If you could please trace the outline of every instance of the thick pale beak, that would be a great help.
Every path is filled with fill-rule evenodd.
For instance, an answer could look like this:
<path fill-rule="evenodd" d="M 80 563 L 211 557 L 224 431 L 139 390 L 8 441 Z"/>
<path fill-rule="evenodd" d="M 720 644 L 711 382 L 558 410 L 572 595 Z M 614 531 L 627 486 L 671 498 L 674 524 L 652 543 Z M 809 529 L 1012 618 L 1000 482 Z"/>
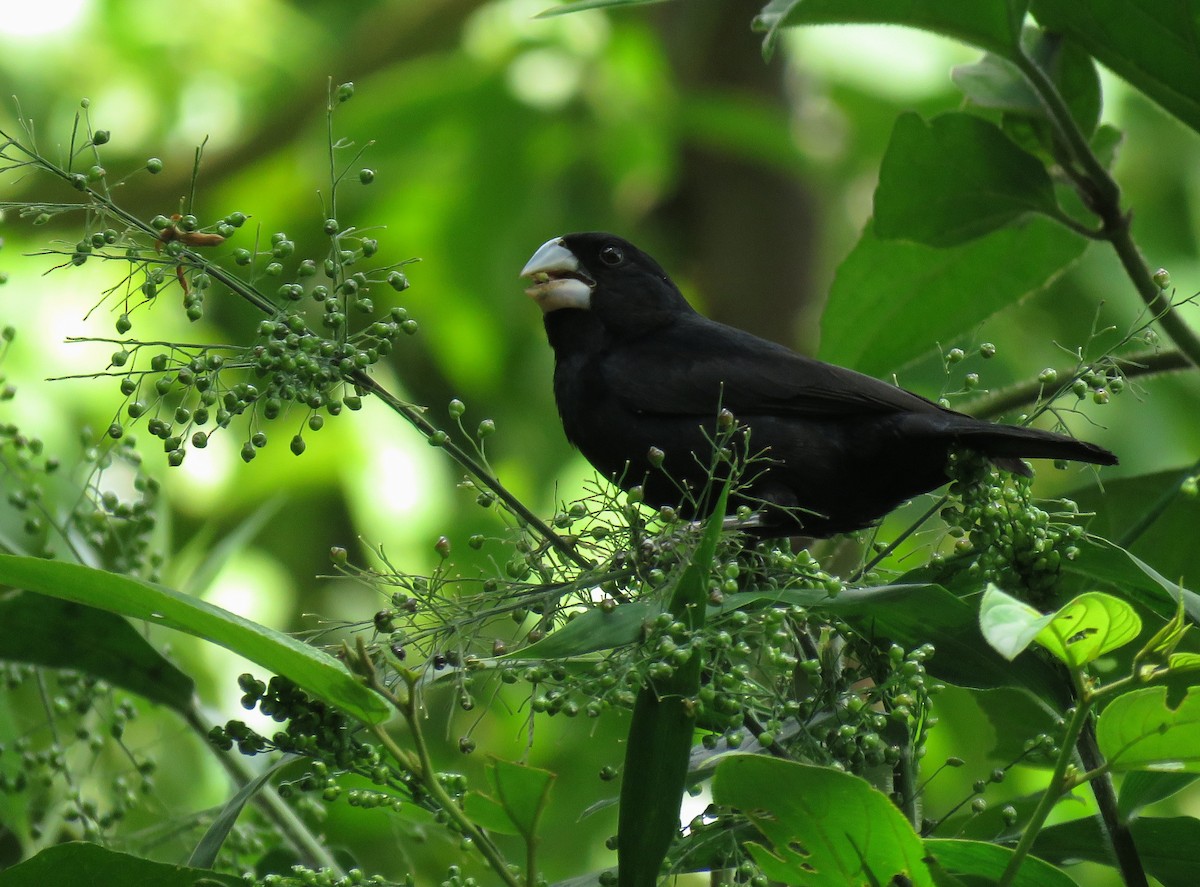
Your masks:
<path fill-rule="evenodd" d="M 537 302 L 545 313 L 563 308 L 589 309 L 594 282 L 581 270 L 580 264 L 574 253 L 564 245 L 561 238 L 555 238 L 543 244 L 534 254 L 522 270 L 520 276 L 531 279 L 534 285 L 524 291 Z"/>

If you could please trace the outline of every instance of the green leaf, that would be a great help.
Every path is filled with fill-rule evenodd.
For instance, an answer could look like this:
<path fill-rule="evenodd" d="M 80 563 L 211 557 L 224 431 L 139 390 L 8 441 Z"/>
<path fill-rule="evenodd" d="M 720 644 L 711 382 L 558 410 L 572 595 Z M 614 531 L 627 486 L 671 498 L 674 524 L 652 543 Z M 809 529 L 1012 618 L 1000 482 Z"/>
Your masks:
<path fill-rule="evenodd" d="M 695 730 L 695 696 L 699 688 L 702 662 L 701 652 L 694 648 L 692 656 L 669 677 L 647 683 L 637 695 L 627 742 L 618 819 L 618 887 L 655 887 L 668 850 L 679 831 L 679 811 L 687 777 L 689 758 Z M 706 616 L 707 584 L 723 524 L 729 489 L 727 484 L 720 494 L 693 557 L 680 576 L 668 606 L 673 616 L 695 630 L 702 627 Z"/>
<path fill-rule="evenodd" d="M 1166 619 L 1170 619 L 1176 611 L 1181 595 L 1185 612 L 1192 621 L 1200 623 L 1200 596 L 1170 580 L 1132 553 L 1106 540 L 1090 535 L 1077 544 L 1079 555 L 1071 560 L 1064 560 L 1062 565 L 1063 573 L 1073 579 L 1072 584 L 1115 588 L 1123 596 L 1143 605 Z"/>
<path fill-rule="evenodd" d="M 752 23 L 755 30 L 766 32 L 763 50 L 766 58 L 772 55 L 780 28 L 803 25 L 830 24 L 890 24 L 903 25 L 943 35 L 1006 56 L 1015 54 L 1028 0 L 973 0 L 969 4 L 957 0 L 771 0 Z"/>
<path fill-rule="evenodd" d="M 55 668 L 73 669 L 99 678 L 182 713 L 190 711 L 194 690 L 193 680 L 164 657 L 132 626 L 120 616 L 80 604 L 32 593 L 19 593 L 0 599 L 0 659 Z"/>
<path fill-rule="evenodd" d="M 534 18 L 547 18 L 592 9 L 601 9 L 613 7 L 642 6 L 666 2 L 666 0 L 575 0 L 563 5 L 547 9 L 537 14 Z"/>
<path fill-rule="evenodd" d="M 1200 578 L 1200 545 L 1195 545 L 1196 527 L 1200 526 L 1200 498 L 1179 494 L 1181 480 L 1193 472 L 1193 461 L 1153 473 L 1119 478 L 1105 478 L 1102 489 L 1098 482 L 1070 492 L 1067 497 L 1076 501 L 1083 512 L 1096 512 L 1089 524 L 1089 532 L 1109 539 L 1120 540 L 1130 533 L 1136 534 L 1136 540 L 1125 547 L 1135 556 L 1152 562 L 1157 573 L 1177 581 L 1194 581 Z M 1197 619 L 1197 610 L 1187 607 L 1193 620 Z M 1091 554 L 1084 549 L 1085 558 Z"/>
<path fill-rule="evenodd" d="M 1169 656 L 1167 662 L 1169 670 L 1175 672 L 1195 670 L 1200 669 L 1200 654 L 1196 653 L 1174 653 Z"/>
<path fill-rule="evenodd" d="M 338 660 L 290 636 L 252 622 L 206 602 L 153 583 L 79 565 L 33 558 L 0 555 L 0 583 L 90 606 L 187 633 L 230 650 L 276 674 L 289 678 L 303 689 L 366 723 L 381 723 L 392 713 L 382 697 L 365 687 Z"/>
<path fill-rule="evenodd" d="M 1159 686 L 1129 692 L 1117 697 L 1102 712 L 1097 723 L 1097 741 L 1112 771 L 1141 770 L 1200 773 L 1200 691 L 1192 687 L 1177 707 L 1173 708 L 1168 704 L 1168 688 Z"/>
<path fill-rule="evenodd" d="M 1092 57 L 1077 44 L 1059 34 L 1050 34 L 1037 29 L 1025 28 L 1021 42 L 1032 61 L 1042 69 L 1056 86 L 1080 129 L 1089 137 L 1097 130 L 1101 108 L 1101 93 L 1098 73 Z M 1040 121 L 1049 121 L 1045 107 L 1025 77 L 1013 63 L 1003 57 L 989 53 L 978 62 L 952 69 L 952 80 L 974 105 Z"/>
<path fill-rule="evenodd" d="M 1129 0 L 1033 0 L 1032 11 L 1046 29 L 1066 34 L 1076 40 L 1101 63 L 1129 82 L 1194 130 L 1200 130 L 1200 22 L 1195 3 L 1173 0 Z"/>
<path fill-rule="evenodd" d="M 1195 887 L 1196 872 L 1200 870 L 1200 820 L 1189 816 L 1166 818 L 1138 818 L 1129 824 L 1144 869 L 1165 887 Z M 1055 863 L 1067 864 L 1083 860 L 1108 865 L 1116 864 L 1110 855 L 1108 842 L 1096 817 L 1068 821 L 1044 828 L 1035 841 L 1033 851 L 1037 856 Z"/>
<path fill-rule="evenodd" d="M 240 878 L 204 869 L 192 868 L 161 863 L 84 842 L 69 842 L 48 847 L 31 858 L 0 872 L 0 887 L 47 887 L 51 885 L 85 884 L 89 887 L 201 887 L 241 887 L 244 883 Z"/>
<path fill-rule="evenodd" d="M 881 240 L 869 224 L 854 249 L 839 267 L 821 323 L 821 359 L 874 375 L 886 376 L 930 353 L 937 342 L 944 345 L 967 334 L 994 313 L 1043 288 L 1080 257 L 1087 241 L 1044 217 L 1036 216 L 955 248 L 941 249 L 920 244 Z"/>
<path fill-rule="evenodd" d="M 610 610 L 597 606 L 585 611 L 539 641 L 495 658 L 520 660 L 541 659 L 545 660 L 573 658 L 634 643 L 641 637 L 645 623 L 659 613 L 661 608 L 646 602 L 633 602 L 618 605 Z"/>
<path fill-rule="evenodd" d="M 488 773 L 496 798 L 503 808 L 508 818 L 528 844 L 535 843 L 538 823 L 547 803 L 550 789 L 556 777 L 554 773 L 541 769 L 503 760 L 495 759 Z"/>
<path fill-rule="evenodd" d="M 766 757 L 732 754 L 718 766 L 712 783 L 715 803 L 740 809 L 768 840 L 766 846 L 748 845 L 767 878 L 795 885 L 846 885 L 890 884 L 898 874 L 916 887 L 934 884 L 925 861 L 923 844 L 908 822 L 887 797 L 860 778 L 836 770 Z"/>
<path fill-rule="evenodd" d="M 1012 660 L 1026 649 L 1053 620 L 1053 614 L 1043 614 L 1031 606 L 1005 593 L 990 582 L 981 601 L 979 621 L 981 631 L 990 646 L 1007 659 Z"/>
<path fill-rule="evenodd" d="M 302 759 L 299 755 L 285 754 L 276 762 L 244 785 L 225 803 L 204 834 L 189 858 L 188 865 L 197 868 L 209 869 L 214 866 L 221 847 L 231 831 L 247 802 L 265 786 L 274 775 L 294 762 Z"/>
<path fill-rule="evenodd" d="M 926 839 L 925 848 L 946 871 L 954 875 L 969 876 L 994 882 L 1000 878 L 1014 852 L 1011 848 L 987 842 L 949 839 Z M 1024 860 L 1016 878 L 1010 883 L 1015 887 L 1076 887 L 1076 882 L 1063 872 L 1043 860 L 1031 856 Z"/>
<path fill-rule="evenodd" d="M 1120 599 L 1100 592 L 1089 592 L 1074 598 L 1056 612 L 1050 622 L 1037 634 L 1036 641 L 1067 665 L 1078 668 L 1088 664 L 1106 653 L 1125 645 L 1137 638 L 1142 628 L 1141 620 L 1131 605 Z"/>
<path fill-rule="evenodd" d="M 1149 771 L 1135 771 L 1126 775 L 1121 783 L 1118 796 L 1118 811 L 1123 821 L 1128 822 L 1138 817 L 1143 808 L 1170 797 L 1185 788 L 1197 779 L 1200 773 L 1180 773 Z"/>
<path fill-rule="evenodd" d="M 1016 145 L 995 124 L 966 113 L 943 114 L 927 122 L 911 111 L 898 117 L 881 166 L 875 198 L 875 231 L 881 239 L 913 241 L 935 247 L 957 246 L 1004 227 L 1027 213 L 1040 213 L 1053 217 L 1061 215 L 1050 178 L 1042 162 Z"/>
<path fill-rule="evenodd" d="M 468 816 L 478 825 L 493 833 L 517 836 L 520 835 L 520 831 L 509 816 L 501 802 L 480 792 L 472 791 L 464 797 L 464 809 Z"/>

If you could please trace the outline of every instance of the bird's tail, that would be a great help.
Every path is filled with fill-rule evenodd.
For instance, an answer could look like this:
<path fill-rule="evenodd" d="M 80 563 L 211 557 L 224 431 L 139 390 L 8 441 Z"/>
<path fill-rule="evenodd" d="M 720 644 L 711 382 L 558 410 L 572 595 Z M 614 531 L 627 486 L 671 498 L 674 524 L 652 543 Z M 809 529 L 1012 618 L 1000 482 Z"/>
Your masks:
<path fill-rule="evenodd" d="M 1061 459 L 1100 465 L 1114 465 L 1118 463 L 1116 455 L 1101 446 L 1052 432 L 1032 428 L 979 423 L 955 430 L 955 437 L 965 446 L 978 451 L 992 459 L 999 467 L 1027 476 L 1030 470 L 1019 460 L 1026 458 Z"/>

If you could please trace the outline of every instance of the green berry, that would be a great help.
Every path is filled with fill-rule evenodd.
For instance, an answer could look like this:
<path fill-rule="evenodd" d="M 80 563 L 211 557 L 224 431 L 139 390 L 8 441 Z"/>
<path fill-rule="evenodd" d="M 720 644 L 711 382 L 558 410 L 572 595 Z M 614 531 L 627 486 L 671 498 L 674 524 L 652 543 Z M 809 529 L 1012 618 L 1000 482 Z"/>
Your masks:
<path fill-rule="evenodd" d="M 150 174 L 155 175 L 159 173 L 163 170 L 164 166 L 163 161 L 159 158 L 153 157 L 146 160 L 145 167 Z"/>
<path fill-rule="evenodd" d="M 106 130 L 96 130 L 93 134 L 92 141 L 93 145 L 103 145 L 109 142 L 111 135 L 110 131 Z"/>
<path fill-rule="evenodd" d="M 364 168 L 359 171 L 359 181 L 365 185 L 371 184 L 374 180 L 375 176 L 375 170 L 368 168 Z"/>

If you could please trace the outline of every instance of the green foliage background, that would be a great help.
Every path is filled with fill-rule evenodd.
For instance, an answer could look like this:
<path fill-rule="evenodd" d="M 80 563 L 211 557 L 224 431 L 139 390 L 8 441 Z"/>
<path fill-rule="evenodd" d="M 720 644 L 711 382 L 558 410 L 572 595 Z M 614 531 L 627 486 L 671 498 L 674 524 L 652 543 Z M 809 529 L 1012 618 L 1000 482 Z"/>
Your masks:
<path fill-rule="evenodd" d="M 964 366 L 996 389 L 1062 363 L 1098 321 L 1126 329 L 1142 307 L 1105 244 L 1092 244 L 1047 287 L 981 321 L 966 339 L 912 338 L 939 327 L 939 317 L 908 313 L 906 326 L 887 322 L 870 348 L 860 344 L 872 321 L 844 313 L 819 319 L 836 274 L 870 216 L 879 164 L 898 114 L 954 111 L 964 102 L 946 72 L 979 56 L 959 44 L 895 28 L 814 28 L 784 35 L 776 58 L 765 64 L 747 24 L 760 4 L 691 2 L 537 20 L 545 0 L 385 2 L 148 2 L 93 0 L 42 37 L 0 31 L 0 84 L 38 124 L 44 150 L 63 139 L 81 97 L 90 98 L 93 123 L 114 133 L 104 155 L 111 169 L 136 169 L 152 154 L 165 161 L 162 174 L 133 176 L 119 199 L 142 218 L 175 211 L 188 188 L 194 147 L 208 137 L 196 203 L 202 219 L 241 210 L 255 216 L 220 252 L 286 230 L 304 255 L 320 250 L 327 79 L 356 82 L 357 95 L 339 114 L 338 132 L 360 143 L 375 140 L 363 164 L 378 170 L 374 185 L 342 191 L 342 217 L 379 230 L 380 247 L 394 258 L 421 257 L 406 269 L 413 287 L 395 297 L 422 325 L 377 376 L 443 423 L 451 397 L 465 401 L 469 423 L 493 417 L 499 429 L 488 451 L 505 484 L 544 515 L 580 495 L 593 473 L 564 442 L 550 395 L 551 358 L 535 311 L 515 275 L 537 244 L 572 230 L 613 230 L 652 251 L 705 314 L 879 375 L 896 372 L 902 384 L 932 397 L 954 388 L 937 350 L 995 342 L 996 360 Z M 398 418 L 372 403 L 359 416 L 331 423 L 297 460 L 277 439 L 252 466 L 242 466 L 232 434 L 168 472 L 160 452 L 146 445 L 149 467 L 165 480 L 169 508 L 158 525 L 168 558 L 163 579 L 271 626 L 295 631 L 368 618 L 382 603 L 369 590 L 327 574 L 329 547 L 379 547 L 414 573 L 434 568 L 438 536 L 449 537 L 459 570 L 471 572 L 470 534 L 496 531 L 494 517 L 456 487 L 457 469 Z M 70 216 L 48 228 L 0 224 L 0 321 L 21 333 L 2 368 L 19 393 L 10 418 L 70 459 L 81 425 L 104 429 L 122 402 L 113 379 L 45 382 L 45 376 L 94 372 L 107 358 L 102 347 L 63 343 L 64 336 L 113 334 L 107 306 L 84 318 L 112 271 L 91 265 L 40 276 L 49 263 L 20 258 L 52 237 L 77 240 Z M 1199 280 L 1200 170 L 1197 135 L 1106 73 L 1102 118 L 1127 132 L 1113 171 L 1136 214 L 1134 235 L 1152 267 L 1166 266 L 1184 294 Z M 1132 504 L 1107 508 L 1101 519 L 1116 525 L 1154 495 L 1154 485 L 1128 479 L 1161 472 L 1163 485 L 1200 453 L 1195 373 L 1150 379 L 1141 390 L 1073 421 L 1075 432 L 1119 452 L 1123 465 L 1104 476 L 1111 492 Z M 579 846 L 577 817 L 610 792 L 594 775 L 615 760 L 626 724 L 614 716 L 600 723 L 541 721 L 531 762 L 560 773 L 545 827 L 543 866 L 551 881 L 610 863 L 602 846 Z M 437 877 L 458 849 L 420 823 L 403 824 L 336 806 L 330 833 L 374 868 L 397 876 L 410 869 Z M 227 791 L 222 773 L 169 716 L 148 714 L 135 741 L 166 744 L 191 767 L 164 769 L 145 822 L 220 803 Z M 1195 512 L 1173 511 L 1135 546 L 1170 578 L 1196 575 Z M 214 721 L 237 715 L 236 662 L 171 636 L 204 699 L 221 700 Z M 526 747 L 524 710 L 479 724 L 478 746 L 514 760 Z M 457 754 L 457 738 L 472 720 L 434 694 L 432 715 L 448 767 L 481 767 Z M 279 504 L 211 577 L 202 572 L 211 546 L 270 500 Z M 197 339 L 179 313 L 159 306 L 138 321 L 144 338 Z M 233 301 L 212 303 L 202 323 L 212 340 L 257 318 Z M 1038 480 L 1046 495 L 1095 487 L 1091 474 L 1046 470 Z M 965 715 L 935 738 L 949 745 L 992 732 L 982 716 Z M 33 199 L 33 178 L 5 184 L 5 200 Z M 930 807 L 953 804 L 933 783 L 925 796 Z M 161 858 L 172 860 L 180 845 L 165 842 Z"/>

